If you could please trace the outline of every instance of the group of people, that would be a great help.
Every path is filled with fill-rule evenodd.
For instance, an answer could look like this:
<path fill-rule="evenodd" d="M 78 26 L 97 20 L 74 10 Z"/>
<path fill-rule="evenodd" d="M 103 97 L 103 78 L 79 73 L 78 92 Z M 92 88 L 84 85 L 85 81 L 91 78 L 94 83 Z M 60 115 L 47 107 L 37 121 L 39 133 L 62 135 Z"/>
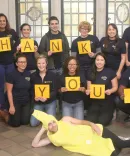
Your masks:
<path fill-rule="evenodd" d="M 88 34 L 91 30 L 91 23 L 84 21 L 79 24 L 78 29 L 81 35 L 74 40 L 73 41 L 70 49 L 67 38 L 63 33 L 59 31 L 59 21 L 57 17 L 53 16 L 50 17 L 48 22 L 49 30 L 41 39 L 39 47 L 37 41 L 34 40 L 34 52 L 22 52 L 21 39 L 30 39 L 31 27 L 28 23 L 24 23 L 20 27 L 22 37 L 19 37 L 15 30 L 11 29 L 7 17 L 2 13 L 0 13 L 0 39 L 7 37 L 10 39 L 11 50 L 5 51 L 7 50 L 0 51 L 0 117 L 2 118 L 11 126 L 17 127 L 21 125 L 26 125 L 30 123 L 31 126 L 36 126 L 40 124 L 40 121 L 36 117 L 32 115 L 33 110 L 38 110 L 56 117 L 57 101 L 58 99 L 62 116 L 70 116 L 69 122 L 76 124 L 82 124 L 84 120 L 84 109 L 88 110 L 85 124 L 96 126 L 92 123 L 98 123 L 105 126 L 109 124 L 113 118 L 113 114 L 116 108 L 120 109 L 129 115 L 130 115 L 130 105 L 124 105 L 124 89 L 130 87 L 130 36 L 129 34 L 130 28 L 126 28 L 122 40 L 118 35 L 118 30 L 116 24 L 109 24 L 106 32 L 106 36 L 99 41 L 98 37 Z M 106 98 L 98 99 L 90 98 L 92 84 L 97 85 L 104 85 L 105 87 L 104 93 Z M 44 97 L 46 87 L 41 90 L 43 96 L 36 96 L 36 85 L 49 85 L 49 97 Z M 75 78 L 79 78 L 78 86 L 77 90 L 73 90 L 72 86 L 70 91 L 67 86 L 67 79 L 72 79 Z M 51 41 L 55 40 L 61 43 L 61 51 L 57 52 L 51 50 Z M 129 142 L 122 146 L 124 143 L 117 139 L 120 143 L 119 148 L 128 147 Z M 51 129 L 57 127 L 55 123 L 51 121 L 50 125 Z M 50 143 L 47 139 L 40 146 Z M 0 46 L 5 46 L 5 43 L 1 40 Z M 90 51 L 88 51 L 87 43 L 89 46 Z M 105 133 L 102 129 L 102 136 Z M 110 138 L 111 135 L 105 136 Z M 53 133 L 52 129 L 49 133 Z M 35 147 L 35 141 L 39 144 L 35 139 L 34 144 Z"/>

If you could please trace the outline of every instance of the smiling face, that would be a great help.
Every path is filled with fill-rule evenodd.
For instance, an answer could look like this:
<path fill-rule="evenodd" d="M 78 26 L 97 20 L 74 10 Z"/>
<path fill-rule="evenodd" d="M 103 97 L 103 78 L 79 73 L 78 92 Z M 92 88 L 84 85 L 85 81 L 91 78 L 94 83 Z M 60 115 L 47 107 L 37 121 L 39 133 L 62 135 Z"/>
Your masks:
<path fill-rule="evenodd" d="M 88 36 L 88 32 L 89 32 L 87 27 L 83 26 L 82 26 L 79 31 L 80 31 L 81 34 L 82 35 L 80 36 L 84 38 Z"/>
<path fill-rule="evenodd" d="M 5 30 L 6 24 L 6 18 L 3 16 L 1 16 L 0 19 L 0 29 L 1 29 Z"/>
<path fill-rule="evenodd" d="M 37 61 L 37 66 L 40 72 L 46 72 L 47 64 L 46 59 L 44 58 L 39 58 Z"/>
<path fill-rule="evenodd" d="M 18 71 L 21 71 L 22 72 L 26 69 L 27 65 L 27 59 L 24 57 L 19 57 L 16 63 L 16 64 Z"/>
<path fill-rule="evenodd" d="M 56 20 L 51 20 L 50 23 L 49 27 L 50 27 L 52 33 L 58 33 L 59 29 L 59 22 Z"/>
<path fill-rule="evenodd" d="M 76 72 L 77 67 L 77 63 L 76 60 L 73 59 L 69 61 L 68 64 L 68 70 L 70 74 L 75 74 Z"/>
<path fill-rule="evenodd" d="M 29 25 L 25 25 L 25 27 L 24 25 L 21 31 L 22 36 L 25 38 L 29 38 L 30 37 L 31 29 L 30 31 L 30 26 Z"/>
<path fill-rule="evenodd" d="M 117 32 L 117 30 L 111 25 L 109 25 L 107 30 L 107 34 L 109 37 L 110 38 L 116 38 Z"/>
<path fill-rule="evenodd" d="M 58 127 L 57 123 L 53 120 L 49 122 L 48 125 L 48 130 L 51 132 L 57 132 L 58 128 Z"/>
<path fill-rule="evenodd" d="M 104 68 L 105 64 L 105 59 L 102 57 L 104 56 L 98 55 L 95 60 L 95 64 L 97 68 L 97 70 L 102 70 Z"/>

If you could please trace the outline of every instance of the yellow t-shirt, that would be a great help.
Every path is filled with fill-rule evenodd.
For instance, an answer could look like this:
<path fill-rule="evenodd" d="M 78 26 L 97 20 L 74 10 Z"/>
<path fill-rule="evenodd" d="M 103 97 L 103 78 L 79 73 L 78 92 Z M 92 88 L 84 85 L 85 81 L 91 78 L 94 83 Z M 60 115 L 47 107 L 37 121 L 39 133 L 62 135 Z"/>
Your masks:
<path fill-rule="evenodd" d="M 93 132 L 91 127 L 86 125 L 74 125 L 61 121 L 59 121 L 57 122 L 58 126 L 58 130 L 57 132 L 53 134 L 48 131 L 48 133 L 47 134 L 51 142 L 56 146 L 61 146 L 65 149 L 70 151 L 92 156 L 110 156 L 114 150 L 115 150 L 112 142 L 111 139 L 102 138 L 101 136 L 97 135 L 97 133 Z M 102 132 L 103 128 L 102 125 L 98 124 Z"/>

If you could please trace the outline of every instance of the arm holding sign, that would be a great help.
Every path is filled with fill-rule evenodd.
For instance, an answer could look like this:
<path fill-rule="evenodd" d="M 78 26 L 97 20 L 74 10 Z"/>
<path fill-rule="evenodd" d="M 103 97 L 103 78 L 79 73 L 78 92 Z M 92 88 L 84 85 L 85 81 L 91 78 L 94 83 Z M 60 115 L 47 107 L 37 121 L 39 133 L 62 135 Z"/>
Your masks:
<path fill-rule="evenodd" d="M 90 89 L 91 81 L 87 81 L 87 86 L 86 95 L 89 95 L 90 93 Z"/>
<path fill-rule="evenodd" d="M 112 86 L 112 88 L 110 89 L 105 90 L 105 94 L 110 95 L 115 92 L 117 91 L 118 87 L 118 82 L 116 76 L 115 78 L 111 80 Z"/>

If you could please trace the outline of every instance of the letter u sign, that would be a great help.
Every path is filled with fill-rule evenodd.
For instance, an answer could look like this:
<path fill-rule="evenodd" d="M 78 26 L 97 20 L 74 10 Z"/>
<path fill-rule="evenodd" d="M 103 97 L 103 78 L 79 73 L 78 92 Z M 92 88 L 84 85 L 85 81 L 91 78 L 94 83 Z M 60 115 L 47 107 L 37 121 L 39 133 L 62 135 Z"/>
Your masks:
<path fill-rule="evenodd" d="M 90 89 L 90 98 L 97 99 L 105 99 L 105 85 L 103 85 L 91 84 Z"/>

